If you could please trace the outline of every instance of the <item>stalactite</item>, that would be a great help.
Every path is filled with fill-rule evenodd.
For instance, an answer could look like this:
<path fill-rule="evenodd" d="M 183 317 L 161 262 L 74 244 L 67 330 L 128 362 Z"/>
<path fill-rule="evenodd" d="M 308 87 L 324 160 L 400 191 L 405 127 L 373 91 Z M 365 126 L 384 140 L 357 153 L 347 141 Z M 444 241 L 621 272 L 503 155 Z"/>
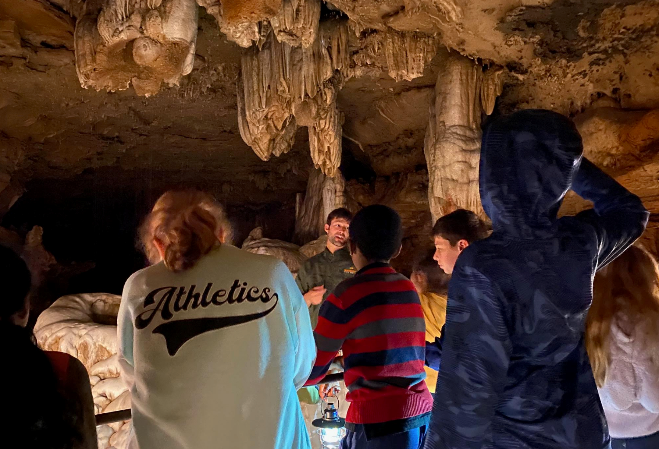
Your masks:
<path fill-rule="evenodd" d="M 270 108 L 255 108 L 251 111 L 260 111 L 262 114 L 252 114 L 248 119 L 246 111 L 244 95 L 239 94 L 244 91 L 242 79 L 238 85 L 238 123 L 241 136 L 246 143 L 250 146 L 260 159 L 267 161 L 272 155 L 278 156 L 289 151 L 293 144 L 298 127 L 294 116 L 290 115 L 286 109 L 279 107 L 281 104 L 272 105 L 269 101 Z M 275 95 L 276 100 L 280 99 Z"/>
<path fill-rule="evenodd" d="M 317 105 L 315 116 L 313 118 L 313 122 L 309 127 L 309 142 L 311 155 L 314 166 L 330 177 L 334 177 L 340 164 L 342 145 L 342 130 L 343 116 L 338 110 L 336 103 L 336 89 L 323 89 L 323 93 L 318 95 L 313 99 Z"/>
<path fill-rule="evenodd" d="M 230 2 L 217 0 L 197 0 L 198 4 L 205 8 L 207 12 L 215 17 L 222 33 L 230 40 L 245 48 L 249 47 L 253 44 L 261 45 L 271 28 L 274 32 L 277 41 L 296 47 L 310 47 L 316 39 L 318 32 L 321 7 L 321 0 L 267 0 L 249 1 L 231 0 Z"/>
<path fill-rule="evenodd" d="M 221 0 L 222 14 L 227 23 L 232 25 L 238 23 L 251 22 L 256 23 L 270 18 L 280 10 L 282 0 Z"/>
<path fill-rule="evenodd" d="M 434 37 L 425 35 L 421 33 L 410 33 L 388 32 L 385 37 L 383 44 L 387 62 L 388 74 L 397 81 L 406 80 L 410 81 L 423 75 L 424 68 L 436 54 L 438 47 L 438 41 Z"/>
<path fill-rule="evenodd" d="M 213 16 L 217 20 L 220 31 L 226 35 L 228 39 L 236 43 L 240 46 L 246 48 L 250 47 L 254 42 L 259 42 L 262 36 L 260 23 L 255 21 L 238 21 L 231 23 L 226 21 L 222 13 L 222 6 L 220 0 L 196 0 L 200 7 L 205 8 L 207 13 Z"/>
<path fill-rule="evenodd" d="M 485 114 L 490 115 L 494 111 L 496 100 L 503 92 L 503 76 L 504 72 L 502 68 L 492 68 L 483 73 L 483 81 L 481 87 L 481 103 Z"/>
<path fill-rule="evenodd" d="M 312 45 L 317 36 L 321 9 L 321 4 L 320 0 L 283 0 L 279 12 L 269 20 L 276 35 L 275 36 L 280 42 L 284 42 L 292 46 L 301 46 L 306 48 Z"/>
<path fill-rule="evenodd" d="M 340 164 L 342 115 L 336 107 L 336 97 L 344 78 L 343 70 L 348 68 L 347 27 L 345 22 L 332 21 L 321 24 L 317 39 L 307 48 L 293 47 L 274 38 L 274 32 L 269 35 L 261 49 L 254 47 L 245 52 L 241 60 L 242 70 L 238 91 L 239 123 L 241 135 L 246 143 L 251 146 L 261 159 L 268 160 L 272 155 L 279 156 L 291 148 L 297 126 L 306 126 L 309 130 L 311 155 L 315 165 L 329 176 L 334 176 Z"/>
<path fill-rule="evenodd" d="M 424 148 L 429 174 L 428 196 L 433 220 L 437 219 L 456 206 L 483 214 L 478 187 L 478 167 L 480 155 L 481 133 L 481 113 L 493 109 L 496 98 L 495 93 L 500 91 L 500 75 L 483 73 L 482 67 L 471 59 L 454 53 L 449 56 L 447 60 L 440 69 L 435 88 L 435 102 L 431 107 L 429 123 L 426 133 Z"/>
<path fill-rule="evenodd" d="M 111 91 L 126 89 L 132 84 L 137 94 L 148 96 L 158 92 L 162 83 L 176 86 L 182 76 L 187 75 L 193 68 L 197 30 L 197 6 L 194 0 L 89 0 L 85 5 L 84 14 L 78 19 L 74 38 L 77 73 L 82 86 Z"/>

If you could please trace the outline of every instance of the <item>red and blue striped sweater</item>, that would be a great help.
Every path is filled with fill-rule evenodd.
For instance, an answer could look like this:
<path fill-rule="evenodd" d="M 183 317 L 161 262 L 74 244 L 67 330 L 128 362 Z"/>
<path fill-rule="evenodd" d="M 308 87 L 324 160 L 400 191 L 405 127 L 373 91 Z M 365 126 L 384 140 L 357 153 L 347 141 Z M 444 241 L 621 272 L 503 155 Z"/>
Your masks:
<path fill-rule="evenodd" d="M 347 400 L 351 402 L 346 419 L 348 423 L 361 424 L 381 423 L 415 417 L 430 412 L 432 408 L 432 398 L 426 386 L 424 366 L 425 354 L 425 322 L 419 298 L 413 284 L 404 276 L 398 273 L 389 264 L 375 263 L 363 268 L 352 278 L 341 282 L 321 306 L 318 323 L 314 333 L 317 350 L 317 358 L 307 385 L 317 384 L 323 378 L 339 350 L 343 348 L 345 376 L 345 383 L 348 389 Z"/>

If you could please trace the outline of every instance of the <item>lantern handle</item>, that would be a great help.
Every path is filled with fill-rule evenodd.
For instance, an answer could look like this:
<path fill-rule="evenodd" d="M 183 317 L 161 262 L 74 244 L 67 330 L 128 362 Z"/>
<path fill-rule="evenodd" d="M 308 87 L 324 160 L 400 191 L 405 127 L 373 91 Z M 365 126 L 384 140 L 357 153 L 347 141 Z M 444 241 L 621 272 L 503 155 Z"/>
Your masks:
<path fill-rule="evenodd" d="M 337 413 L 340 407 L 340 401 L 338 397 L 339 396 L 333 396 L 335 397 L 337 401 L 336 407 Z M 327 399 L 329 396 L 324 397 L 326 398 L 322 398 L 322 401 L 327 405 L 331 404 L 330 403 Z"/>

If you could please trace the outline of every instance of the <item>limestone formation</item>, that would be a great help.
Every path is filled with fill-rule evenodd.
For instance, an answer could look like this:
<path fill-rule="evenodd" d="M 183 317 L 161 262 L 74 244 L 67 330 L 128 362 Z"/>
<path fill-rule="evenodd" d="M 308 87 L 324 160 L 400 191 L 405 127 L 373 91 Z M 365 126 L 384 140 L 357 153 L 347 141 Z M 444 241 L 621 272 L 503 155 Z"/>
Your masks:
<path fill-rule="evenodd" d="M 261 22 L 240 20 L 235 21 L 232 23 L 226 21 L 222 13 L 222 3 L 218 0 L 197 0 L 198 4 L 206 9 L 207 13 L 213 16 L 217 21 L 221 32 L 225 34 L 228 39 L 236 43 L 240 46 L 246 48 L 252 45 L 252 43 L 260 41 L 262 27 Z"/>
<path fill-rule="evenodd" d="M 659 141 L 659 109 L 654 109 L 644 114 L 642 118 L 634 123 L 629 124 L 623 128 L 621 135 L 621 143 L 633 154 L 638 154 L 642 152 L 652 145 Z"/>
<path fill-rule="evenodd" d="M 316 39 L 318 30 L 321 8 L 321 0 L 282 0 L 280 11 L 269 20 L 278 41 L 283 42 L 295 47 L 300 46 L 307 48 L 311 46 Z"/>
<path fill-rule="evenodd" d="M 85 5 L 84 13 L 77 21 L 75 35 L 76 68 L 81 85 L 85 88 L 113 91 L 127 89 L 131 83 L 137 94 L 147 96 L 157 94 L 163 82 L 169 85 L 177 85 L 181 77 L 188 74 L 193 68 L 197 30 L 197 5 L 194 0 L 88 0 Z"/>
<path fill-rule="evenodd" d="M 284 42 L 295 47 L 299 46 L 308 47 L 312 45 L 316 38 L 318 30 L 321 7 L 321 0 L 253 0 L 249 1 L 233 0 L 228 1 L 212 0 L 197 0 L 198 4 L 205 8 L 207 12 L 215 17 L 222 33 L 230 40 L 247 49 L 254 43 L 260 48 L 271 29 L 279 42 Z"/>
<path fill-rule="evenodd" d="M 426 66 L 437 53 L 439 41 L 434 37 L 418 33 L 406 33 L 390 32 L 385 35 L 384 42 L 384 50 L 386 57 L 388 74 L 397 81 L 405 80 L 409 81 L 422 76 Z"/>
<path fill-rule="evenodd" d="M 431 107 L 430 119 L 426 134 L 424 147 L 428 168 L 429 183 L 428 195 L 433 221 L 440 217 L 456 205 L 483 214 L 478 187 L 478 169 L 480 154 L 481 132 L 481 114 L 491 112 L 497 96 L 501 91 L 501 77 L 497 72 L 483 74 L 483 66 L 468 58 L 453 52 L 441 66 L 435 87 L 435 100 Z"/>
<path fill-rule="evenodd" d="M 396 81 L 409 81 L 421 77 L 431 61 L 441 50 L 441 40 L 435 35 L 418 32 L 401 32 L 392 30 L 382 31 L 375 33 L 362 34 L 363 30 L 353 21 L 349 22 L 351 31 L 360 37 L 360 47 L 351 54 L 352 65 L 351 70 L 351 75 L 357 78 L 366 77 L 379 77 L 383 71 Z"/>
<path fill-rule="evenodd" d="M 245 22 L 257 22 L 265 20 L 271 17 L 278 12 L 283 0 L 221 0 L 222 14 L 227 23 L 231 24 Z"/>
<path fill-rule="evenodd" d="M 305 259 L 299 251 L 299 246 L 291 243 L 275 239 L 264 238 L 262 229 L 257 226 L 249 235 L 242 244 L 242 249 L 255 254 L 263 254 L 270 255 L 284 262 L 292 273 L 296 275 L 302 263 Z"/>
<path fill-rule="evenodd" d="M 328 238 L 327 234 L 323 234 L 322 236 L 301 246 L 299 250 L 302 255 L 305 259 L 312 257 L 322 252 L 326 247 Z"/>
<path fill-rule="evenodd" d="M 91 293 L 64 296 L 56 301 L 38 317 L 34 330 L 38 345 L 44 350 L 64 352 L 80 360 L 89 373 L 96 414 L 130 408 L 130 394 L 120 377 L 120 372 L 117 354 L 118 349 L 116 320 L 121 296 L 103 293 Z M 120 449 L 127 447 L 126 443 L 129 426 L 128 422 L 120 422 L 97 427 L 99 449 L 113 448 Z"/>
<path fill-rule="evenodd" d="M 319 237 L 324 234 L 324 227 L 327 217 L 331 211 L 337 208 L 346 206 L 345 191 L 345 181 L 339 172 L 334 178 L 324 175 L 321 171 L 316 169 L 311 172 L 309 178 L 306 191 L 303 198 L 299 194 L 296 209 L 296 221 L 295 226 L 294 241 L 301 243 L 306 243 Z"/>
<path fill-rule="evenodd" d="M 598 165 L 606 169 L 622 170 L 635 165 L 641 160 L 651 158 L 659 149 L 659 109 L 648 111 L 635 111 L 625 110 L 618 107 L 597 107 L 586 111 L 575 118 L 575 122 L 582 137 L 585 156 Z"/>
<path fill-rule="evenodd" d="M 269 160 L 272 155 L 278 156 L 290 150 L 298 126 L 308 127 L 311 156 L 315 166 L 328 176 L 334 176 L 340 164 L 342 127 L 343 118 L 336 105 L 336 96 L 348 68 L 347 27 L 346 22 L 333 20 L 321 23 L 317 38 L 310 47 L 294 47 L 278 41 L 271 32 L 261 48 L 251 47 L 241 58 L 242 72 L 238 90 L 238 111 L 239 128 L 243 139 L 262 160 Z"/>

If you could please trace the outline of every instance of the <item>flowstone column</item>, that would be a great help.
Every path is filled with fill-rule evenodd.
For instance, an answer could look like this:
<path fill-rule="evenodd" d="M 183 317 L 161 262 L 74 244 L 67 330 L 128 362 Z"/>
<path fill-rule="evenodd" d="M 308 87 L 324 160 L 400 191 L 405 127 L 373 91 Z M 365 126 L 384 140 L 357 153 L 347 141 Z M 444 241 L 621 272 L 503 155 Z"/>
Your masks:
<path fill-rule="evenodd" d="M 478 186 L 478 179 L 481 138 L 481 113 L 491 114 L 496 98 L 502 91 L 502 71 L 497 69 L 484 70 L 483 66 L 472 60 L 453 52 L 447 59 L 439 72 L 435 88 L 435 101 L 431 107 L 429 123 L 426 133 L 424 148 L 428 169 L 429 179 L 428 196 L 433 222 L 456 207 L 468 209 L 483 215 Z"/>
<path fill-rule="evenodd" d="M 314 169 L 310 174 L 305 195 L 298 203 L 296 210 L 296 220 L 294 237 L 294 241 L 300 244 L 303 244 L 316 239 L 323 234 L 327 215 L 333 210 L 340 207 L 345 207 L 345 180 L 341 174 L 337 173 L 335 177 L 329 177 L 324 174 L 318 169 Z"/>

